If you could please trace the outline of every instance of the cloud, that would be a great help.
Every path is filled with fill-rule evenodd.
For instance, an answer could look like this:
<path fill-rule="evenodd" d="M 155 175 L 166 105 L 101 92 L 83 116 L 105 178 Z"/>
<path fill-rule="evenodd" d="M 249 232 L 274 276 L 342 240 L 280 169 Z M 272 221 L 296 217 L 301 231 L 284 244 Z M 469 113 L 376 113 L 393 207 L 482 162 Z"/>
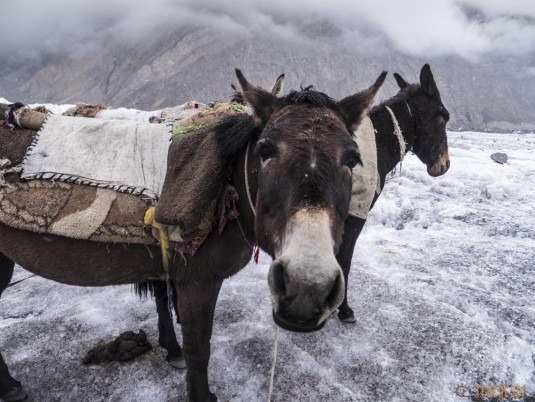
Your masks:
<path fill-rule="evenodd" d="M 504 15 L 535 18 L 535 2 L 528 0 L 491 0 L 493 1 L 485 0 L 459 0 L 458 4 L 475 8 L 488 16 L 497 17 Z"/>
<path fill-rule="evenodd" d="M 225 33 L 239 35 L 249 34 L 274 36 L 283 40 L 312 40 L 303 29 L 308 21 L 326 21 L 334 27 L 337 35 L 355 48 L 373 49 L 382 43 L 382 38 L 396 48 L 408 54 L 424 56 L 457 55 L 474 60 L 490 53 L 529 55 L 535 51 L 535 2 L 528 0 L 441 0 L 437 1 L 417 0 L 380 0 L 373 2 L 366 0 L 332 0 L 328 2 L 316 0 L 276 0 L 252 2 L 247 0 L 220 1 L 216 0 L 96 0 L 90 2 L 77 2 L 61 0 L 48 0 L 42 3 L 31 0 L 16 0 L 2 5 L 3 18 L 0 27 L 0 52 L 6 56 L 31 58 L 53 53 L 94 51 L 111 43 L 116 44 L 135 43 L 167 30 L 190 26 L 212 27 Z"/>

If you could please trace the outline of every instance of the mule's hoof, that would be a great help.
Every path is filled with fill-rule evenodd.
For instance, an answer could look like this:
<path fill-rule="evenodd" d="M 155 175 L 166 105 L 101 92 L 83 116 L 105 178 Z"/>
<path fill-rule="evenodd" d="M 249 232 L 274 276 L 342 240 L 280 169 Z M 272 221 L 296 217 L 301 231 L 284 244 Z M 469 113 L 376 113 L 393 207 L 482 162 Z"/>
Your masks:
<path fill-rule="evenodd" d="M 10 391 L 5 394 L 0 396 L 0 400 L 1 399 L 6 402 L 19 402 L 24 401 L 28 399 L 28 393 L 21 387 L 23 386 L 19 386 L 17 387 L 13 387 Z"/>
<path fill-rule="evenodd" d="M 181 356 L 177 358 L 171 358 L 167 357 L 166 360 L 173 368 L 178 369 L 184 369 L 186 368 L 186 364 L 185 360 L 183 356 Z"/>
<path fill-rule="evenodd" d="M 338 317 L 340 320 L 341 321 L 345 323 L 354 323 L 356 322 L 356 318 L 353 311 L 350 309 L 346 310 L 340 310 L 338 313 Z"/>

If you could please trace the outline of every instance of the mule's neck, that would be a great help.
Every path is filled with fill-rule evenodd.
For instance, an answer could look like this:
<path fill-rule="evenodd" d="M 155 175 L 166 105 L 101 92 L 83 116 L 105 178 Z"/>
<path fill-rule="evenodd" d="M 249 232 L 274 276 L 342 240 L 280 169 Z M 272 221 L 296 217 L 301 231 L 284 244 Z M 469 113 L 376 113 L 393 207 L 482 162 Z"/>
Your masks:
<path fill-rule="evenodd" d="M 407 152 L 412 149 L 416 137 L 415 130 L 415 112 L 407 101 L 403 99 L 391 99 L 373 108 L 369 114 L 371 120 L 376 131 L 376 142 L 378 154 L 378 167 L 380 176 L 384 179 L 387 173 L 393 170 L 402 159 Z M 396 134 L 396 124 L 399 126 L 400 134 L 405 145 L 404 150 L 399 138 Z"/>

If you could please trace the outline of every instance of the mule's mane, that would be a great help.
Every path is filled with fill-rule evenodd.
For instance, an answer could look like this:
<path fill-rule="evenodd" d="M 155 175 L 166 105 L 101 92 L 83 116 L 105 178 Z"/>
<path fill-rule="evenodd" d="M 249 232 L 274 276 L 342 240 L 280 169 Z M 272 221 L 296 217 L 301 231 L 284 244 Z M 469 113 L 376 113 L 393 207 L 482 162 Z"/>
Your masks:
<path fill-rule="evenodd" d="M 300 89 L 299 91 L 295 90 L 290 91 L 289 94 L 283 97 L 277 98 L 277 105 L 281 107 L 299 104 L 308 104 L 328 108 L 343 116 L 343 114 L 336 100 L 321 92 L 315 90 L 313 85 L 311 85 Z"/>
<path fill-rule="evenodd" d="M 420 84 L 412 84 L 407 87 L 400 90 L 397 94 L 390 98 L 383 101 L 378 105 L 372 107 L 369 113 L 372 113 L 386 105 L 389 106 L 400 101 L 406 101 L 416 92 L 420 89 Z"/>
<path fill-rule="evenodd" d="M 224 119 L 215 126 L 215 134 L 216 138 L 222 158 L 230 162 L 234 160 L 240 150 L 251 140 L 258 138 L 260 133 L 256 128 L 253 117 L 247 114 L 238 114 Z"/>

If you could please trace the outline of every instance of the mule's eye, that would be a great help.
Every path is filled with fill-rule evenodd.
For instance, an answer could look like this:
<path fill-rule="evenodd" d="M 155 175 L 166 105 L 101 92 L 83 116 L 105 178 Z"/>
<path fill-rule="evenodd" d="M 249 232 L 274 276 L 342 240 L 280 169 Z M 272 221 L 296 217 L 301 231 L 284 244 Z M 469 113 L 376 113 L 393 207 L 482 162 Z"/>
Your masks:
<path fill-rule="evenodd" d="M 259 155 L 262 161 L 263 162 L 277 155 L 277 150 L 276 146 L 270 141 L 262 140 L 257 143 L 255 152 Z"/>
<path fill-rule="evenodd" d="M 352 169 L 358 164 L 362 164 L 362 163 L 359 152 L 356 149 L 352 149 L 347 151 L 343 154 L 342 160 L 342 164 Z"/>

